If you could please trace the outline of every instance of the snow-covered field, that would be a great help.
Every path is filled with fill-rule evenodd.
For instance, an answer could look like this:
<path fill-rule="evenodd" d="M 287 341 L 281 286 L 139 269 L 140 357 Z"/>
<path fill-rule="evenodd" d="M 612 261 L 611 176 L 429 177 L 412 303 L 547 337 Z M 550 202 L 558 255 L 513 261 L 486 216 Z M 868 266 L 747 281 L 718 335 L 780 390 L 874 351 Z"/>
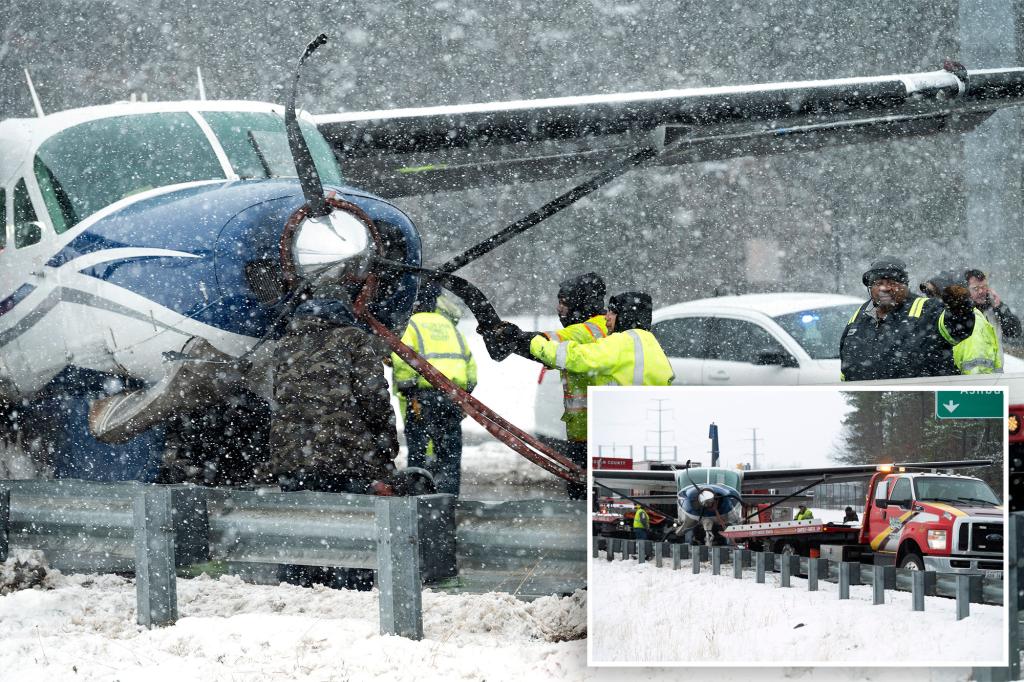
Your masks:
<path fill-rule="evenodd" d="M 706 563 L 701 574 L 693 575 L 688 564 L 682 570 L 624 561 L 607 562 L 603 557 L 591 560 L 588 574 L 590 659 L 593 664 L 731 664 L 838 663 L 901 666 L 993 663 L 1005 659 L 1006 642 L 1003 607 L 972 604 L 969 618 L 956 622 L 954 600 L 927 596 L 924 613 L 912 613 L 910 593 L 887 591 L 885 605 L 873 606 L 870 586 L 851 586 L 849 600 L 838 600 L 838 585 L 819 580 L 818 592 L 807 592 L 806 580 L 793 577 L 791 589 L 779 588 L 779 574 L 766 574 L 766 584 L 755 583 L 751 569 L 739 581 L 732 576 L 732 565 L 726 565 L 719 576 L 712 575 Z"/>

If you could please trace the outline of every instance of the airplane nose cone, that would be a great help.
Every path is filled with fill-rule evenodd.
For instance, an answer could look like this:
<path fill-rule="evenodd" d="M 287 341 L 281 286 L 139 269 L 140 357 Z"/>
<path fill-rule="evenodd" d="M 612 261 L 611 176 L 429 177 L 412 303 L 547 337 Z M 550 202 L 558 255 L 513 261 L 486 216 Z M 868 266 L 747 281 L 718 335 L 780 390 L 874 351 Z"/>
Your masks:
<path fill-rule="evenodd" d="M 304 218 L 296 229 L 291 248 L 291 254 L 296 273 L 301 278 L 322 280 L 328 277 L 353 276 L 360 278 L 364 276 L 374 247 L 367 226 L 363 219 L 345 209 L 335 208 L 327 216 Z"/>

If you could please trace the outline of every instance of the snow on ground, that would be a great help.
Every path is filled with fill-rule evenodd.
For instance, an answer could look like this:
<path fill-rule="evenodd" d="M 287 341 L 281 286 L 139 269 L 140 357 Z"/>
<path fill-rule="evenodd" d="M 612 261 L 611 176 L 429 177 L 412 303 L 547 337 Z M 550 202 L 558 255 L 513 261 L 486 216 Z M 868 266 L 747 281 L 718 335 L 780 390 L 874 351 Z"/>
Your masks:
<path fill-rule="evenodd" d="M 731 564 L 718 577 L 710 574 L 710 564 L 704 564 L 701 574 L 693 575 L 687 563 L 685 570 L 619 561 L 609 562 L 603 557 L 590 560 L 588 583 L 590 607 L 590 654 L 592 663 L 708 663 L 737 664 L 761 662 L 768 665 L 815 662 L 890 665 L 965 664 L 1005 660 L 1004 608 L 971 603 L 970 618 L 955 620 L 955 600 L 928 596 L 924 613 L 912 613 L 910 592 L 886 591 L 886 604 L 873 607 L 871 586 L 851 586 L 850 600 L 838 600 L 838 585 L 820 580 L 818 592 L 807 592 L 805 579 L 793 578 L 791 589 L 778 588 L 780 575 L 768 573 L 765 584 L 757 584 L 750 569 L 740 581 L 733 578 Z"/>
<path fill-rule="evenodd" d="M 526 604 L 507 594 L 455 595 L 426 591 L 423 599 L 425 639 L 419 642 L 378 634 L 377 593 L 288 586 L 258 586 L 246 584 L 235 577 L 180 579 L 177 584 L 180 620 L 172 627 L 146 630 L 135 624 L 135 582 L 116 576 L 53 575 L 50 579 L 51 590 L 25 590 L 0 598 L 0 678 L 7 682 L 22 680 L 145 680 L 149 682 L 193 680 L 424 680 L 579 679 L 584 657 L 585 596 L 582 592 L 567 598 L 547 597 Z"/>
<path fill-rule="evenodd" d="M 505 594 L 451 595 L 430 591 L 424 592 L 424 639 L 418 642 L 378 634 L 377 593 L 288 586 L 260 586 L 243 583 L 237 577 L 178 579 L 179 621 L 175 626 L 146 630 L 135 624 L 135 582 L 118 576 L 62 575 L 53 571 L 46 580 L 46 589 L 24 590 L 0 597 L 0 680 L 9 681 L 175 682 L 237 680 L 389 680 L 468 680 L 556 680 L 608 682 L 642 678 L 654 681 L 693 679 L 695 670 L 661 669 L 586 668 L 585 640 L 574 639 L 582 634 L 586 596 L 582 592 L 567 598 L 547 597 L 527 604 Z M 923 680 L 938 682 L 968 679 L 967 669 L 848 668 L 814 669 L 758 668 L 758 680 L 890 681 Z M 667 632 L 651 627 L 633 631 L 625 636 L 673 643 L 687 638 L 683 626 Z M 715 669 L 714 679 L 744 681 L 753 678 L 749 669 Z M 803 641 L 818 641 L 830 637 L 818 621 L 801 630 Z M 899 650 L 907 652 L 905 620 L 901 621 Z M 765 635 L 759 632 L 740 635 L 747 645 Z M 891 633 L 881 621 L 878 631 Z M 629 610 L 637 614 L 639 605 L 632 603 Z M 872 660 L 868 651 L 859 660 Z"/>

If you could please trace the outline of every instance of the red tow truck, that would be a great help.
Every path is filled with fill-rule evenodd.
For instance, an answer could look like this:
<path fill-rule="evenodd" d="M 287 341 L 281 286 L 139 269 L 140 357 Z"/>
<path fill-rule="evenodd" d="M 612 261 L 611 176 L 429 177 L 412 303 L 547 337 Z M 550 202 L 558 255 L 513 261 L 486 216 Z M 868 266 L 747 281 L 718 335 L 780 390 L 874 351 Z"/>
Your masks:
<path fill-rule="evenodd" d="M 895 471 L 883 464 L 870 480 L 861 524 L 841 524 L 812 520 L 732 525 L 722 533 L 728 540 L 752 549 L 847 560 L 859 560 L 921 570 L 948 572 L 980 573 L 1003 570 L 1004 537 L 1004 510 L 997 497 L 985 482 L 977 478 L 908 467 Z"/>

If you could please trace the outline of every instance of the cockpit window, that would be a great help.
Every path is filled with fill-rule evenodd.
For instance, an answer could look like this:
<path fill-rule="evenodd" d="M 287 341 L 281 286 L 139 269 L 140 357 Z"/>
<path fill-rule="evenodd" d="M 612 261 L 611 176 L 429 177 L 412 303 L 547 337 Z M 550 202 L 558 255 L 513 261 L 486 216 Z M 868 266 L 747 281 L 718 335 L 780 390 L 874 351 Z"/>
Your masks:
<path fill-rule="evenodd" d="M 16 248 L 22 248 L 34 245 L 42 239 L 42 232 L 28 192 L 27 185 L 24 178 L 20 178 L 15 186 L 13 196 L 14 240 Z"/>
<path fill-rule="evenodd" d="M 34 170 L 47 208 L 57 232 L 62 232 L 99 210 L 121 199 L 143 191 L 180 183 L 224 178 L 224 174 L 213 150 L 198 124 L 188 113 L 178 112 L 131 115 L 101 119 L 80 124 L 56 134 L 42 144 L 35 159 Z"/>
<path fill-rule="evenodd" d="M 264 112 L 203 112 L 202 116 L 208 123 L 221 144 L 235 172 L 242 178 L 295 177 L 297 173 L 290 152 L 283 118 L 277 114 Z M 342 181 L 340 170 L 329 145 L 314 126 L 300 119 L 299 124 L 324 184 L 340 185 Z"/>

